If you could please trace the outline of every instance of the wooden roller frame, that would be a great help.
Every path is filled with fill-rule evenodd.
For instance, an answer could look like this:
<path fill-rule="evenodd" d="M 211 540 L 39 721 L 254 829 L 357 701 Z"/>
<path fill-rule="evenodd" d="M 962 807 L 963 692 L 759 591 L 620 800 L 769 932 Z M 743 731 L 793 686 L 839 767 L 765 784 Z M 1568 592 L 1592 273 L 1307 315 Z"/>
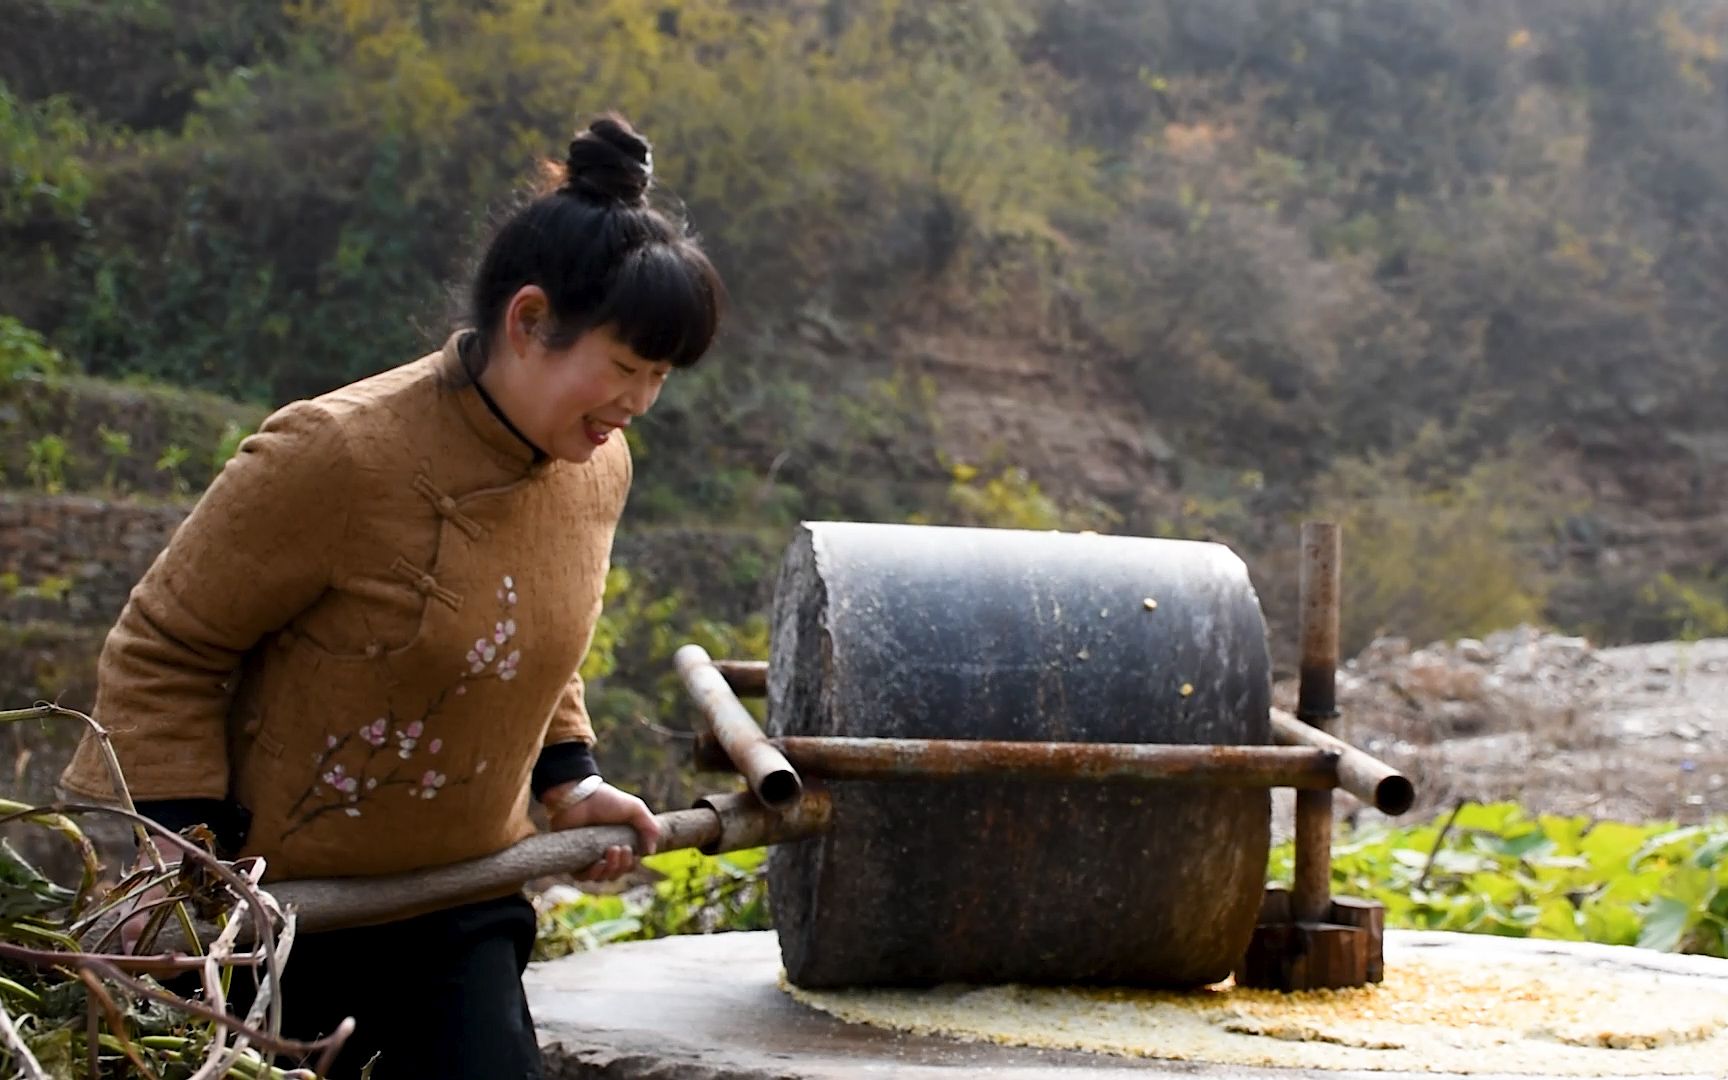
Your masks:
<path fill-rule="evenodd" d="M 1329 895 L 1333 789 L 1339 786 L 1391 816 L 1407 811 L 1414 802 L 1413 784 L 1394 769 L 1326 732 L 1337 716 L 1335 690 L 1339 631 L 1340 545 L 1337 525 L 1310 522 L 1302 527 L 1300 690 L 1296 715 L 1273 709 L 1273 734 L 1280 747 L 1239 747 L 800 737 L 769 740 L 737 699 L 767 693 L 767 663 L 712 659 L 692 645 L 680 651 L 678 670 L 702 714 L 694 755 L 699 768 L 743 773 L 765 803 L 795 802 L 799 772 L 831 780 L 937 780 L 977 776 L 1093 782 L 1192 783 L 1213 786 L 1293 787 L 1297 791 L 1293 886 L 1267 889 L 1253 936 L 1234 976 L 1240 985 L 1288 991 L 1359 986 L 1382 980 L 1384 912 L 1377 902 Z"/>

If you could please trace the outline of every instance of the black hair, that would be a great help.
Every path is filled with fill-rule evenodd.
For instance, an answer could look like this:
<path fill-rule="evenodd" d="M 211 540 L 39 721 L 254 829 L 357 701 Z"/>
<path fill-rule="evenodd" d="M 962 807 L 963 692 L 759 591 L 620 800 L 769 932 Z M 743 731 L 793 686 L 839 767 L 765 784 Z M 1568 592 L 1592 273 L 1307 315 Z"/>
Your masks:
<path fill-rule="evenodd" d="M 551 186 L 512 215 L 492 236 L 471 286 L 469 318 L 479 337 L 469 372 L 475 376 L 484 369 L 510 300 L 525 285 L 536 285 L 546 292 L 551 308 L 551 325 L 542 338 L 553 348 L 566 347 L 587 331 L 608 325 L 639 357 L 684 368 L 696 364 L 714 340 L 724 300 L 722 280 L 683 221 L 649 205 L 653 161 L 649 142 L 622 117 L 608 113 L 574 136 L 564 164 L 550 163 Z"/>

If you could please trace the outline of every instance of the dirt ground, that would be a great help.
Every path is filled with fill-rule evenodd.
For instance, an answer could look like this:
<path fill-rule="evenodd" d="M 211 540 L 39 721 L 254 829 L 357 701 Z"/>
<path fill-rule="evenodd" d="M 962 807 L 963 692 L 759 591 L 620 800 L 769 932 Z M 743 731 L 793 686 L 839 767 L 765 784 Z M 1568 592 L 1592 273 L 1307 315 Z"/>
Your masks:
<path fill-rule="evenodd" d="M 1407 772 L 1417 784 L 1418 805 L 1403 821 L 1415 821 L 1448 808 L 1458 800 L 1519 800 L 1533 810 L 1633 821 L 1671 819 L 1688 824 L 1728 814 L 1728 638 L 1597 649 L 1582 639 L 1549 635 L 1528 627 L 1414 650 L 1398 638 L 1378 640 L 1339 672 L 1340 735 Z M 1367 821 L 1378 816 L 1341 795 L 1341 815 Z M 1274 827 L 1282 834 L 1289 812 L 1288 797 L 1280 799 Z M 1280 704 L 1294 705 L 1294 683 L 1277 687 Z"/>

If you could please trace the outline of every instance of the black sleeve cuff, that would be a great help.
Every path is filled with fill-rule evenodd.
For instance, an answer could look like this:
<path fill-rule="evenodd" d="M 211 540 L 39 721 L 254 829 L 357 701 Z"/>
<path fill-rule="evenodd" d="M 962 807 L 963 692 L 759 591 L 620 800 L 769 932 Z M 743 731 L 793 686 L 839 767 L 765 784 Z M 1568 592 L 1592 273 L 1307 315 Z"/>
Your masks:
<path fill-rule="evenodd" d="M 205 798 L 185 798 L 142 801 L 135 804 L 139 814 L 174 832 L 178 832 L 197 824 L 207 825 L 215 835 L 220 855 L 231 857 L 237 854 L 244 845 L 251 816 L 233 800 Z"/>
<path fill-rule="evenodd" d="M 531 776 L 531 788 L 534 798 L 539 799 L 552 787 L 598 774 L 599 770 L 589 744 L 577 741 L 550 744 L 542 749 Z"/>

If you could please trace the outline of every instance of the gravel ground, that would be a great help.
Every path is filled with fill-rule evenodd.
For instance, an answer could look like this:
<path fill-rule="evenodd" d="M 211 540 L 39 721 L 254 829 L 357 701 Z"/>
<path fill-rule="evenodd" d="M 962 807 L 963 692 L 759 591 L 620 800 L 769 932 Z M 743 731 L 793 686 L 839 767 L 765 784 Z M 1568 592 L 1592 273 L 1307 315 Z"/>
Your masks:
<path fill-rule="evenodd" d="M 1418 784 L 1418 805 L 1404 821 L 1434 815 L 1460 799 L 1521 801 L 1534 810 L 1634 821 L 1672 819 L 1689 824 L 1728 814 L 1728 638 L 1596 649 L 1584 641 L 1522 628 L 1474 640 L 1413 650 L 1397 639 L 1378 640 L 1339 673 L 1340 735 L 1405 770 Z M 1289 792 L 1282 792 L 1275 813 L 1275 831 L 1282 837 L 1288 828 Z M 1376 815 L 1341 795 L 1340 815 L 1360 819 Z M 1279 702 L 1294 704 L 1294 685 L 1279 685 Z"/>

